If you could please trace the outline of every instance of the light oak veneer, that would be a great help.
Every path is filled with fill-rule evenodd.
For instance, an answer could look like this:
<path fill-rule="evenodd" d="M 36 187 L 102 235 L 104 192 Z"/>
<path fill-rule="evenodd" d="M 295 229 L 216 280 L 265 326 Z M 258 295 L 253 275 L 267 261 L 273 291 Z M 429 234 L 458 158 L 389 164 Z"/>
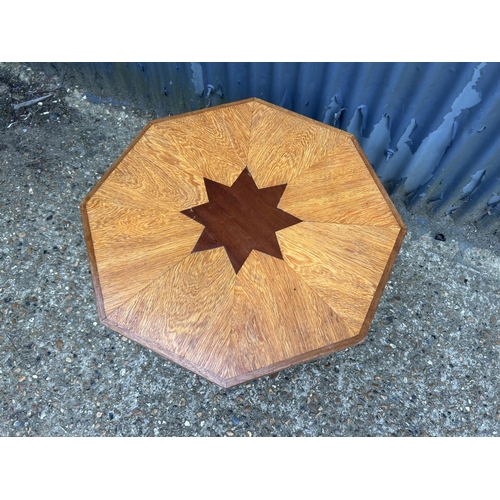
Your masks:
<path fill-rule="evenodd" d="M 84 199 L 81 210 L 99 318 L 103 324 L 223 387 L 230 387 L 362 342 L 366 334 L 407 229 L 353 135 L 254 98 L 150 122 Z"/>

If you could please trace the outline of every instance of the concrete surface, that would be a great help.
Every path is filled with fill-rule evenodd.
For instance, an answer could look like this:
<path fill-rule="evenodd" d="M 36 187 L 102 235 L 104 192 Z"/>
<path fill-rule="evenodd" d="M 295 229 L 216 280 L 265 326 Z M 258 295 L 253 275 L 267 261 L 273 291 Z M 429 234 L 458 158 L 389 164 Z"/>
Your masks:
<path fill-rule="evenodd" d="M 455 227 L 451 218 L 429 221 L 412 215 L 395 200 L 409 231 L 364 344 L 229 390 L 214 385 L 98 324 L 78 203 L 152 116 L 145 111 L 86 100 L 76 82 L 43 75 L 25 65 L 0 64 L 0 337 L 0 436 L 496 436 L 500 431 L 499 383 L 500 315 L 500 252 L 497 235 L 476 233 L 473 227 Z M 51 98 L 13 111 L 12 105 L 50 94 Z M 444 234 L 445 241 L 435 239 L 436 234 Z"/>

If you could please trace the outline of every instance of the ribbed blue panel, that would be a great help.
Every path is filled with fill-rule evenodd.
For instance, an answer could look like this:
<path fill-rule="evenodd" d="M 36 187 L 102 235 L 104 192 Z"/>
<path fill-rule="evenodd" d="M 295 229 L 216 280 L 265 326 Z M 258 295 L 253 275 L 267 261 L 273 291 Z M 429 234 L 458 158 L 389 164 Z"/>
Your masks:
<path fill-rule="evenodd" d="M 403 193 L 408 204 L 414 209 L 438 217 L 451 214 L 453 218 L 497 231 L 500 225 L 500 64 L 487 63 L 73 63 L 69 65 L 59 63 L 51 66 L 74 75 L 97 96 L 110 99 L 112 103 L 134 103 L 153 110 L 159 117 L 256 96 L 273 103 L 350 132 L 356 136 L 389 193 Z"/>

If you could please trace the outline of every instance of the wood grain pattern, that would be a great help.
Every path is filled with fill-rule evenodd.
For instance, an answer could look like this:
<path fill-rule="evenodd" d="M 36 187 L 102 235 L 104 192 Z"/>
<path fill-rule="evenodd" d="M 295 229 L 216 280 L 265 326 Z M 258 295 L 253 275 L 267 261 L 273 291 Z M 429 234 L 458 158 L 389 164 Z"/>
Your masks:
<path fill-rule="evenodd" d="M 170 269 L 120 307 L 109 314 L 107 319 L 112 323 L 123 326 L 139 335 L 144 341 L 145 345 L 154 345 L 166 355 L 174 353 L 178 360 L 188 359 L 190 363 L 196 365 L 204 377 L 214 372 L 216 379 L 224 369 L 223 365 L 225 356 L 220 354 L 228 345 L 231 326 L 233 288 L 236 275 L 224 250 L 220 248 L 200 253 L 191 254 L 174 267 Z"/>
<path fill-rule="evenodd" d="M 211 108 L 202 113 L 185 115 L 172 120 L 157 123 L 152 127 L 163 136 L 162 147 L 172 155 L 180 166 L 194 168 L 204 177 L 228 186 L 232 185 L 247 163 L 252 110 L 255 103 L 246 101 L 231 108 L 225 107 L 217 107 Z"/>
<path fill-rule="evenodd" d="M 206 227 L 192 252 L 196 252 L 224 246 L 235 271 L 237 273 L 253 249 L 260 251 L 281 259 L 282 257 L 275 232 L 302 221 L 275 207 L 286 186 L 282 185 L 259 190 L 252 179 L 249 171 L 245 168 L 231 187 L 205 179 L 209 202 L 181 212 Z"/>
<path fill-rule="evenodd" d="M 285 262 L 328 304 L 336 311 L 349 327 L 352 335 L 359 333 L 400 231 L 399 228 L 372 227 L 305 222 L 283 230 L 277 233 Z"/>
<path fill-rule="evenodd" d="M 383 186 L 380 180 L 361 147 L 353 135 L 349 134 L 349 141 L 353 144 L 364 163 L 373 180 L 386 202 L 388 207 L 391 211 L 396 221 L 399 226 L 403 231 L 403 239 L 406 232 L 406 227 L 402 219 L 390 197 Z M 399 252 L 399 246 L 398 249 Z"/>
<path fill-rule="evenodd" d="M 290 182 L 280 202 L 279 207 L 303 220 L 321 222 L 390 227 L 395 227 L 399 226 L 380 189 L 374 181 L 371 174 L 352 141 L 346 139 L 325 157 Z"/>
<path fill-rule="evenodd" d="M 248 166 L 259 188 L 289 183 L 302 172 L 318 161 L 337 145 L 339 141 L 345 140 L 344 133 L 333 128 L 292 112 L 287 111 L 256 99 L 253 115 L 248 158 Z"/>
<path fill-rule="evenodd" d="M 234 292 L 234 301 L 230 350 L 225 365 L 228 370 L 220 374 L 225 378 L 236 378 L 248 373 L 260 370 L 269 366 L 275 366 L 308 352 L 332 345 L 351 336 L 345 322 L 283 261 L 259 252 L 253 251 L 237 275 Z"/>
<path fill-rule="evenodd" d="M 120 165 L 112 172 L 102 185 L 98 192 L 86 203 L 91 210 L 92 205 L 100 200 L 104 200 L 132 207 L 153 208 L 160 210 L 166 210 L 181 211 L 192 203 L 196 204 L 208 201 L 202 178 L 197 173 L 193 174 L 188 170 L 160 168 L 139 154 L 134 148 L 122 161 Z M 145 137 L 150 135 L 146 132 Z"/>
<path fill-rule="evenodd" d="M 393 266 L 395 262 L 403 241 L 406 234 L 406 228 L 404 225 L 400 229 L 394 245 L 390 254 L 374 295 L 363 324 L 360 330 L 360 335 L 363 339 L 367 333 L 374 316 L 385 287 L 389 278 Z"/>
<path fill-rule="evenodd" d="M 83 214 L 86 210 L 86 205 L 89 200 L 99 191 L 103 184 L 110 176 L 121 164 L 122 162 L 128 155 L 133 149 L 138 141 L 140 141 L 147 131 L 151 128 L 152 122 L 148 122 L 141 131 L 117 159 L 113 164 L 104 174 L 99 180 L 87 194 L 82 201 L 80 205 L 80 209 Z M 84 225 L 84 232 L 87 229 Z M 83 222 L 86 223 L 85 216 Z"/>
<path fill-rule="evenodd" d="M 365 337 L 407 229 L 357 142 L 352 135 L 254 98 L 240 102 L 150 122 L 85 198 L 81 210 L 100 322 L 223 387 L 230 387 L 360 342 Z M 244 258 L 232 259 L 226 245 L 216 248 L 222 235 L 208 229 L 218 211 L 224 239 L 243 241 L 249 237 L 257 241 L 272 233 L 277 247 L 269 248 L 255 244 L 245 247 Z M 284 229 L 272 217 L 289 212 L 295 224 Z M 231 188 L 247 165 L 252 176 L 243 177 L 241 194 Z M 184 214 L 192 209 L 196 215 L 193 220 Z M 251 220 L 253 229 L 240 235 Z"/>
<path fill-rule="evenodd" d="M 106 314 L 130 298 L 171 267 L 189 255 L 202 230 L 199 224 L 185 217 L 180 212 L 125 206 L 94 198 L 89 203 L 87 210 L 90 230 L 92 237 L 97 268 L 100 280 L 100 286 Z"/>

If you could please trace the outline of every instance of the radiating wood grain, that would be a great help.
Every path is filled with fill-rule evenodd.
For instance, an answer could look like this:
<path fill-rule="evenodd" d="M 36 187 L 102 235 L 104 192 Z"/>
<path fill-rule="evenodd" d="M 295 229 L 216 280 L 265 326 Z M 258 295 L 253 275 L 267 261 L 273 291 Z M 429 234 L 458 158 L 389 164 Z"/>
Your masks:
<path fill-rule="evenodd" d="M 209 202 L 183 211 L 181 213 L 206 226 L 193 251 L 196 252 L 224 246 L 235 271 L 237 273 L 253 249 L 261 251 L 278 258 L 282 258 L 275 232 L 291 225 L 299 223 L 300 219 L 292 216 L 276 207 L 285 186 L 278 186 L 259 190 L 250 175 L 248 169 L 244 169 L 240 175 L 231 187 L 205 179 Z"/>
<path fill-rule="evenodd" d="M 308 221 L 390 227 L 399 226 L 385 198 L 351 140 L 346 140 L 336 147 L 332 152 L 291 181 L 281 199 L 279 207 L 301 219 Z"/>
<path fill-rule="evenodd" d="M 215 374 L 215 380 L 224 370 L 224 353 L 228 346 L 231 326 L 232 303 L 235 274 L 224 249 L 220 248 L 200 253 L 192 254 L 173 267 L 119 308 L 108 314 L 108 320 L 140 336 L 144 344 L 183 364 L 184 359 L 188 360 L 190 369 L 196 365 L 195 371 L 210 378 L 210 373 Z"/>
<path fill-rule="evenodd" d="M 150 122 L 81 203 L 81 213 L 101 322 L 223 387 L 230 387 L 363 341 L 405 233 L 404 224 L 356 140 L 351 135 L 257 99 L 249 100 Z M 249 258 L 238 263 L 238 275 L 225 247 L 217 247 L 219 235 L 204 232 L 204 226 L 180 213 L 208 203 L 206 185 L 217 186 L 214 197 L 226 223 L 235 217 L 236 229 L 226 224 L 234 238 L 253 216 L 258 227 L 269 227 L 273 206 L 304 221 L 275 233 L 278 251 L 260 252 L 249 246 Z M 242 198 L 252 200 L 244 205 L 238 217 L 231 212 L 230 188 L 247 165 L 255 183 Z"/>
<path fill-rule="evenodd" d="M 156 208 L 160 210 L 166 209 L 179 211 L 195 204 L 199 204 L 208 201 L 202 177 L 198 173 L 167 166 L 159 167 L 142 156 L 134 148 L 113 171 L 103 183 L 101 187 L 87 203 L 90 208 L 97 200 L 104 200 L 129 206 Z M 149 137 L 148 131 L 144 137 Z M 142 145 L 142 139 L 138 144 Z"/>
<path fill-rule="evenodd" d="M 89 200 L 98 192 L 104 183 L 134 148 L 136 143 L 139 141 L 150 128 L 153 122 L 148 122 L 144 127 L 138 135 L 134 139 L 117 159 L 113 164 L 104 174 L 99 180 L 87 194 L 81 202 L 80 207 L 82 214 L 86 212 L 86 205 Z M 84 224 L 85 222 L 85 215 L 84 217 Z M 86 229 L 84 226 L 84 230 Z"/>
<path fill-rule="evenodd" d="M 336 311 L 349 327 L 353 335 L 359 333 L 401 230 L 397 228 L 373 227 L 306 222 L 282 230 L 277 233 L 285 262 L 297 273 L 298 277 L 306 283 L 328 304 Z"/>
<path fill-rule="evenodd" d="M 374 182 L 379 189 L 393 215 L 398 224 L 403 230 L 403 239 L 406 232 L 406 227 L 402 219 L 395 206 L 375 171 L 369 161 L 357 140 L 353 135 L 349 134 L 350 135 L 349 140 L 354 146 L 359 154 L 365 165 L 367 169 L 371 175 Z M 398 250 L 399 252 L 399 245 Z"/>
<path fill-rule="evenodd" d="M 196 168 L 201 176 L 229 186 L 233 183 L 247 164 L 250 129 L 252 117 L 252 109 L 255 103 L 251 101 L 235 105 L 231 107 L 215 107 L 207 110 L 203 113 L 189 114 L 184 116 L 180 116 L 175 120 L 167 120 L 155 123 L 152 128 L 163 136 L 162 146 L 183 168 L 186 164 L 191 168 Z"/>
<path fill-rule="evenodd" d="M 221 374 L 226 378 L 240 377 L 244 374 L 281 363 L 314 350 L 327 347 L 333 350 L 333 345 L 352 336 L 343 320 L 283 261 L 262 253 L 253 251 L 236 277 L 230 350 L 226 362 L 227 370 Z"/>
<path fill-rule="evenodd" d="M 344 133 L 335 129 L 305 117 L 260 101 L 256 99 L 253 115 L 248 158 L 248 166 L 259 188 L 288 183 L 313 164 L 317 162 L 337 145 L 340 141 L 345 140 Z"/>
<path fill-rule="evenodd" d="M 178 262 L 189 255 L 201 233 L 203 227 L 175 211 L 141 208 L 104 201 L 94 197 L 87 208 L 89 226 L 92 237 L 95 257 L 105 312 L 108 313 L 128 299 Z"/>

